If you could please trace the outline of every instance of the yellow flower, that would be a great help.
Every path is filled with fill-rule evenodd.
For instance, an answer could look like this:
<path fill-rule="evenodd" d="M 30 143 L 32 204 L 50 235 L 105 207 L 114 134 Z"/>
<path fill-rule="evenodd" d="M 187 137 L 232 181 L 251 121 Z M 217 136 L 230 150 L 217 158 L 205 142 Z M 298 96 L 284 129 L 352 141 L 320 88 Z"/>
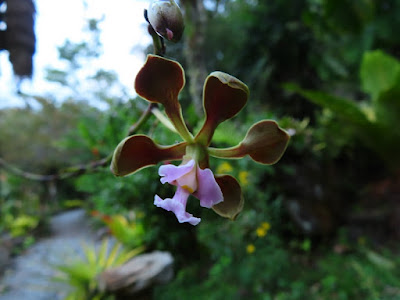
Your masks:
<path fill-rule="evenodd" d="M 261 225 L 261 227 L 268 231 L 270 229 L 271 225 L 267 222 L 263 222 Z"/>
<path fill-rule="evenodd" d="M 228 173 L 233 171 L 233 167 L 228 162 L 224 162 L 220 164 L 217 169 L 216 173 L 219 174 L 223 174 Z"/>
<path fill-rule="evenodd" d="M 240 171 L 238 177 L 239 177 L 239 181 L 242 186 L 244 186 L 248 185 L 249 181 L 249 172 L 247 171 Z"/>
<path fill-rule="evenodd" d="M 270 228 L 270 224 L 268 222 L 264 222 L 256 229 L 256 233 L 258 237 L 264 237 L 266 235 Z"/>
<path fill-rule="evenodd" d="M 265 228 L 259 227 L 258 227 L 256 231 L 257 236 L 259 237 L 263 237 L 267 234 L 267 230 L 263 229 Z"/>
<path fill-rule="evenodd" d="M 248 254 L 252 254 L 255 250 L 255 246 L 253 244 L 249 244 L 248 246 L 247 244 L 246 250 Z"/>

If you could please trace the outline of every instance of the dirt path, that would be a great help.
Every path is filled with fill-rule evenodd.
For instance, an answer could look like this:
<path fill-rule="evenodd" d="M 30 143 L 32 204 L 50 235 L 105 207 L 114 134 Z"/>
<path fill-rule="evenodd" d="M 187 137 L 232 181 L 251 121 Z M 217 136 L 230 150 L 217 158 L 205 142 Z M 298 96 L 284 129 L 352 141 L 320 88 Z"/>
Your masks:
<path fill-rule="evenodd" d="M 82 242 L 89 243 L 95 243 L 95 238 L 93 232 L 91 232 L 84 210 L 73 210 L 58 215 L 52 218 L 51 223 L 51 230 L 52 234 L 48 237 L 39 241 L 20 256 L 16 257 L 13 264 L 6 272 L 0 284 L 5 290 L 0 296 L 0 300 L 54 300 L 63 299 L 67 291 L 67 287 L 53 280 L 56 272 L 52 266 L 56 264 L 65 263 L 81 254 L 81 248 Z"/>

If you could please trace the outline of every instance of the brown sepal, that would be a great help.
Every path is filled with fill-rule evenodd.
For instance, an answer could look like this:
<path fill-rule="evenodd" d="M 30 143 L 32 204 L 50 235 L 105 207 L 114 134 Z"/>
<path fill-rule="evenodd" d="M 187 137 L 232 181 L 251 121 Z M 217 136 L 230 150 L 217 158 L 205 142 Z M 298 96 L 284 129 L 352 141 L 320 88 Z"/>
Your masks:
<path fill-rule="evenodd" d="M 152 139 L 144 135 L 133 135 L 135 136 L 128 137 L 121 141 L 115 150 L 111 164 L 111 171 L 117 176 L 125 176 L 133 173 L 145 167 L 153 165 L 166 160 L 181 160 L 185 152 L 186 143 L 181 143 L 170 146 L 161 146 L 154 143 Z"/>
<path fill-rule="evenodd" d="M 224 197 L 224 201 L 217 204 L 211 208 L 218 214 L 223 217 L 228 218 L 234 221 L 238 215 L 242 211 L 244 204 L 244 199 L 242 194 L 240 185 L 237 180 L 233 177 L 229 175 L 216 175 L 215 178 L 217 183 L 220 187 Z"/>

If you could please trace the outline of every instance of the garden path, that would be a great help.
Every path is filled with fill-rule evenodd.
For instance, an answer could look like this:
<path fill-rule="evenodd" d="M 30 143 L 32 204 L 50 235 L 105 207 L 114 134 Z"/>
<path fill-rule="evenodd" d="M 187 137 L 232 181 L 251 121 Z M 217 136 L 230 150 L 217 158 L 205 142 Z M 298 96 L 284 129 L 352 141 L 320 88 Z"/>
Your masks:
<path fill-rule="evenodd" d="M 56 273 L 53 266 L 57 264 L 61 264 L 73 259 L 82 252 L 81 248 L 82 242 L 88 244 L 95 243 L 95 235 L 91 230 L 86 216 L 84 210 L 72 210 L 60 214 L 53 217 L 50 223 L 51 235 L 45 238 L 41 239 L 20 256 L 16 257 L 11 266 L 5 273 L 3 278 L 0 281 L 0 290 L 4 289 L 3 293 L 0 292 L 0 300 L 54 300 L 63 299 L 67 291 L 68 287 L 53 280 Z"/>

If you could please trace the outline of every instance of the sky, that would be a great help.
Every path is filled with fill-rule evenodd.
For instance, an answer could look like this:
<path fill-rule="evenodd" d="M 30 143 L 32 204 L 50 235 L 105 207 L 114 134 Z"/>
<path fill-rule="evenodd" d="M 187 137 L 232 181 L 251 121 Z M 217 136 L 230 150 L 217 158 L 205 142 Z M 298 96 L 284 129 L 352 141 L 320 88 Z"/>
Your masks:
<path fill-rule="evenodd" d="M 142 13 L 149 5 L 149 0 L 118 0 L 114 1 L 98 0 L 71 0 L 65 1 L 43 0 L 34 0 L 37 11 L 36 15 L 35 30 L 37 41 L 34 59 L 34 74 L 31 81 L 25 81 L 22 86 L 23 93 L 39 95 L 54 94 L 59 90 L 60 86 L 55 83 L 49 83 L 44 80 L 45 68 L 50 67 L 56 68 L 62 66 L 62 62 L 59 61 L 57 47 L 63 45 L 66 39 L 76 42 L 84 42 L 85 34 L 83 30 L 89 18 L 101 18 L 104 14 L 104 21 L 100 22 L 102 48 L 102 56 L 90 66 L 95 69 L 99 68 L 116 71 L 120 81 L 131 97 L 134 95 L 133 84 L 134 79 L 145 59 L 143 49 L 152 41 L 147 33 L 147 27 Z M 0 54 L 0 108 L 24 105 L 24 101 L 15 95 L 15 79 L 12 73 L 12 67 L 8 60 L 8 52 L 3 50 Z"/>

